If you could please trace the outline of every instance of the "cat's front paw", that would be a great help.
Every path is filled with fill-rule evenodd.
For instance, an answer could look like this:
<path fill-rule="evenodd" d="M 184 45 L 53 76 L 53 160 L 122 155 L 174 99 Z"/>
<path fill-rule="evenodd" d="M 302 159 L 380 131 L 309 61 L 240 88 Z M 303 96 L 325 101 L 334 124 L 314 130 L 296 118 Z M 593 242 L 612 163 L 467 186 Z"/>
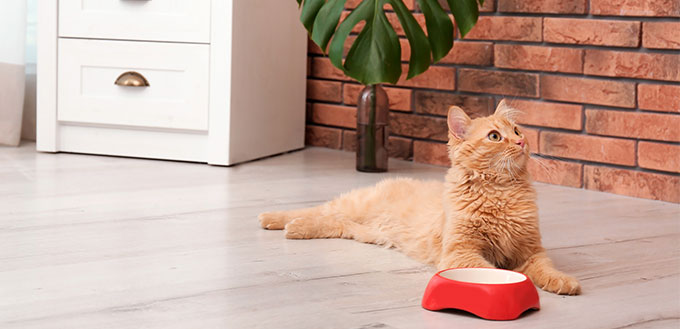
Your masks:
<path fill-rule="evenodd" d="M 309 223 L 309 221 L 304 220 L 300 219 L 296 219 L 285 225 L 285 235 L 287 239 L 310 239 L 309 233 L 312 228 Z"/>
<path fill-rule="evenodd" d="M 547 278 L 541 287 L 543 290 L 554 293 L 562 295 L 577 295 L 581 294 L 581 288 L 579 283 L 577 279 L 568 275 L 564 274 L 561 274 L 553 276 Z"/>
<path fill-rule="evenodd" d="M 276 212 L 265 212 L 258 215 L 258 218 L 260 222 L 260 226 L 265 229 L 270 230 L 280 230 L 284 229 L 286 223 L 285 218 Z"/>

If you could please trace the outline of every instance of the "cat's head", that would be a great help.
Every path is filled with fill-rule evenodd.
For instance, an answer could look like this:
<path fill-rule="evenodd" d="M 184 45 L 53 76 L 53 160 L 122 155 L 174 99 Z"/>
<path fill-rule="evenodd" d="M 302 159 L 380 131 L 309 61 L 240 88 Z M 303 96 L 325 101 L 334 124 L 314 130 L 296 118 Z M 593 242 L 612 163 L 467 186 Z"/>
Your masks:
<path fill-rule="evenodd" d="M 517 177 L 526 171 L 526 165 L 529 158 L 529 152 L 526 138 L 522 132 L 522 128 L 515 123 L 515 119 L 519 112 L 506 104 L 502 99 L 493 115 L 472 119 L 459 107 L 453 105 L 448 112 L 449 142 L 449 155 L 453 166 L 461 166 L 467 169 L 487 174 L 507 175 L 513 177 Z"/>

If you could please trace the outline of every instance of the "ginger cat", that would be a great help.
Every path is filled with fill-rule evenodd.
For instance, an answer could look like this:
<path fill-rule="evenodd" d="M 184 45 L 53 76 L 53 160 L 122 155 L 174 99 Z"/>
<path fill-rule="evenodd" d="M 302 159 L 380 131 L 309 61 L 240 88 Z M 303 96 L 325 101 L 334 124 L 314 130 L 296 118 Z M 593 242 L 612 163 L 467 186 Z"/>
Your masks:
<path fill-rule="evenodd" d="M 444 182 L 415 180 L 407 178 L 386 179 L 375 186 L 354 190 L 324 204 L 315 207 L 295 210 L 263 213 L 259 215 L 261 226 L 266 229 L 275 230 L 285 229 L 287 239 L 343 238 L 393 247 L 422 262 L 435 265 L 440 269 L 460 267 L 494 267 L 514 270 L 525 274 L 537 285 L 548 292 L 573 295 L 581 293 L 580 285 L 576 279 L 555 269 L 541 244 L 535 195 L 526 169 L 529 153 L 526 141 L 513 119 L 516 112 L 502 100 L 492 116 L 471 120 L 461 108 L 452 105 L 448 113 L 450 167 Z"/>

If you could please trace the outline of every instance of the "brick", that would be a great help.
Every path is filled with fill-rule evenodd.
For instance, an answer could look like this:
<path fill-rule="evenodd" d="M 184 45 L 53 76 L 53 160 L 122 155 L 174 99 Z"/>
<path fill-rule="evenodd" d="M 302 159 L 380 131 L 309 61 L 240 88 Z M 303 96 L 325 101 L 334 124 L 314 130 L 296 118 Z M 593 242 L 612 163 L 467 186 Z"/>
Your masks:
<path fill-rule="evenodd" d="M 461 95 L 442 92 L 416 91 L 415 96 L 415 111 L 419 113 L 430 114 L 442 116 L 447 116 L 449 107 L 453 105 L 459 106 L 465 110 L 468 115 L 472 118 L 487 116 L 491 114 L 495 111 L 494 101 L 491 97 L 477 96 Z"/>
<path fill-rule="evenodd" d="M 305 113 L 305 122 L 307 123 L 311 123 L 312 121 L 312 111 L 313 107 L 312 103 L 308 102 L 306 102 Z"/>
<path fill-rule="evenodd" d="M 460 69 L 459 78 L 459 90 L 464 91 L 487 93 L 506 95 L 532 97 L 539 97 L 538 75 L 529 73 L 491 71 L 475 69 Z"/>
<path fill-rule="evenodd" d="M 312 75 L 312 57 L 307 57 L 306 75 L 308 77 Z"/>
<path fill-rule="evenodd" d="M 352 130 L 344 130 L 342 136 L 342 150 L 350 152 L 355 152 L 356 150 L 356 131 Z"/>
<path fill-rule="evenodd" d="M 413 91 L 409 89 L 397 88 L 383 87 L 387 93 L 390 110 L 407 111 L 411 111 L 411 96 Z M 356 84 L 345 84 L 343 93 L 344 103 L 347 105 L 357 105 L 359 95 L 365 86 Z"/>
<path fill-rule="evenodd" d="M 413 152 L 413 158 L 415 162 L 437 165 L 442 166 L 450 166 L 450 160 L 448 156 L 448 145 L 441 143 L 436 143 L 421 141 L 414 141 Z"/>
<path fill-rule="evenodd" d="M 563 104 L 548 102 L 531 101 L 521 100 L 511 100 L 508 104 L 512 107 L 518 109 L 524 113 L 518 118 L 517 122 L 521 124 L 577 130 L 581 130 L 582 126 L 582 105 Z"/>
<path fill-rule="evenodd" d="M 481 42 L 455 41 L 452 50 L 445 57 L 440 60 L 440 63 L 473 65 L 484 66 L 492 65 L 493 61 L 493 45 L 489 42 Z"/>
<path fill-rule="evenodd" d="M 638 84 L 638 105 L 640 109 L 659 111 L 672 112 L 680 113 L 680 86 L 676 85 L 648 84 L 642 84 Z"/>
<path fill-rule="evenodd" d="M 411 160 L 413 152 L 413 140 L 406 138 L 399 137 L 395 136 L 389 136 L 388 139 L 388 153 L 389 157 L 401 159 L 406 160 Z"/>
<path fill-rule="evenodd" d="M 531 128 L 525 127 L 521 127 L 521 131 L 525 138 L 527 144 L 531 153 L 539 153 L 539 130 Z"/>
<path fill-rule="evenodd" d="M 631 108 L 635 107 L 635 84 L 630 82 L 625 82 L 601 79 L 597 79 L 577 77 L 566 77 L 560 76 L 542 75 L 540 80 L 541 92 L 541 96 L 546 99 L 579 103 L 586 103 Z"/>
<path fill-rule="evenodd" d="M 345 7 L 345 8 L 349 9 L 353 9 L 357 7 L 363 0 L 346 0 Z"/>
<path fill-rule="evenodd" d="M 593 109 L 586 109 L 586 131 L 591 134 L 614 136 L 677 142 L 680 141 L 680 116 L 672 114 L 618 111 Z"/>
<path fill-rule="evenodd" d="M 648 79 L 674 81 L 680 81 L 680 54 L 664 54 L 652 53 L 624 52 L 604 50 L 586 50 L 584 60 L 584 74 L 618 77 L 624 77 Z"/>
<path fill-rule="evenodd" d="M 312 122 L 332 126 L 337 126 L 349 128 L 356 128 L 356 108 L 346 106 L 315 103 L 312 109 Z"/>
<path fill-rule="evenodd" d="M 582 66 L 583 50 L 579 49 L 556 47 L 533 46 L 521 45 L 495 44 L 494 49 L 494 65 L 497 67 L 514 69 L 533 70 L 555 72 L 582 73 Z"/>
<path fill-rule="evenodd" d="M 495 5 L 495 1 L 493 0 L 486 0 L 482 6 L 479 9 L 480 12 L 493 12 L 496 10 Z"/>
<path fill-rule="evenodd" d="M 540 135 L 540 153 L 552 156 L 590 161 L 632 166 L 635 166 L 635 142 L 631 140 L 626 140 L 602 137 L 565 133 L 542 131 Z"/>
<path fill-rule="evenodd" d="M 680 17 L 680 2 L 676 0 L 591 0 L 590 7 L 590 12 L 594 15 L 617 16 L 641 16 L 664 17 Z"/>
<path fill-rule="evenodd" d="M 405 160 L 409 160 L 412 158 L 413 146 L 413 141 L 408 138 L 399 137 L 395 136 L 388 136 L 388 156 L 392 158 L 396 158 Z M 342 150 L 354 152 L 356 151 L 356 131 L 345 130 L 343 134 L 343 139 Z"/>
<path fill-rule="evenodd" d="M 672 172 L 680 173 L 680 145 L 665 144 L 642 141 L 638 142 L 638 165 L 643 168 Z"/>
<path fill-rule="evenodd" d="M 643 22 L 643 26 L 642 31 L 643 31 L 642 44 L 644 48 L 661 49 L 680 49 L 680 22 Z"/>
<path fill-rule="evenodd" d="M 485 0 L 483 5 L 479 7 L 479 11 L 482 12 L 491 12 L 495 11 L 495 5 L 494 0 L 487 0 L 486 2 Z M 450 12 L 450 9 L 447 1 L 445 0 L 438 0 L 439 4 L 441 5 L 443 9 Z M 416 2 L 416 6 L 418 9 L 420 8 L 418 4 Z"/>
<path fill-rule="evenodd" d="M 480 16 L 477 23 L 465 37 L 465 39 L 500 40 L 529 41 L 538 42 L 542 41 L 542 18 L 538 17 L 493 16 Z"/>
<path fill-rule="evenodd" d="M 439 66 L 432 66 L 425 72 L 409 80 L 405 80 L 408 70 L 408 66 L 404 65 L 402 68 L 403 71 L 400 80 L 397 85 L 400 86 L 435 89 L 448 90 L 455 90 L 455 74 L 456 70 L 455 68 Z"/>
<path fill-rule="evenodd" d="M 609 46 L 628 47 L 636 47 L 639 45 L 640 27 L 640 22 L 584 19 L 568 18 L 545 18 L 544 21 L 543 31 L 544 41 L 555 43 L 579 44 Z"/>
<path fill-rule="evenodd" d="M 317 46 L 315 42 L 310 39 L 308 39 L 308 53 L 312 54 L 323 55 L 323 52 L 318 45 Z"/>
<path fill-rule="evenodd" d="M 390 132 L 396 135 L 443 141 L 448 141 L 448 128 L 445 118 L 432 117 L 392 112 L 390 116 L 389 126 Z"/>
<path fill-rule="evenodd" d="M 341 141 L 342 135 L 340 129 L 316 126 L 307 126 L 305 132 L 305 145 L 318 146 L 336 149 L 340 149 L 341 145 Z"/>
<path fill-rule="evenodd" d="M 409 45 L 408 39 L 402 38 L 399 39 L 401 50 L 401 61 L 403 62 L 407 62 L 410 60 L 411 52 L 410 43 Z M 345 54 L 346 55 L 349 49 L 346 49 Z"/>
<path fill-rule="evenodd" d="M 321 80 L 307 79 L 307 98 L 309 99 L 332 102 L 342 102 L 342 82 Z"/>
<path fill-rule="evenodd" d="M 546 183 L 580 188 L 582 185 L 582 164 L 544 158 L 532 157 L 528 163 L 527 168 L 533 180 Z"/>
<path fill-rule="evenodd" d="M 343 71 L 333 66 L 329 58 L 321 57 L 314 57 L 312 60 L 312 67 L 311 72 L 313 77 L 320 78 L 339 80 L 348 81 L 353 80 L 346 76 Z"/>
<path fill-rule="evenodd" d="M 499 0 L 498 5 L 498 11 L 503 12 L 538 13 L 567 14 L 582 14 L 586 13 L 586 0 Z"/>
<path fill-rule="evenodd" d="M 641 198 L 667 201 L 676 203 L 680 203 L 680 176 L 676 175 L 669 175 L 636 171 L 621 169 L 586 165 L 584 169 L 584 184 L 587 189 L 620 194 Z"/>

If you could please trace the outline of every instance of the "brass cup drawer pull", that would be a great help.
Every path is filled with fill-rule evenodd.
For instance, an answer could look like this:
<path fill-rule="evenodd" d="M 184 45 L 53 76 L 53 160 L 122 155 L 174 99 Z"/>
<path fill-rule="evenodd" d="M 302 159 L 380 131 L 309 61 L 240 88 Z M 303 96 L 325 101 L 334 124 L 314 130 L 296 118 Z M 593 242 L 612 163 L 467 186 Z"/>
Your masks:
<path fill-rule="evenodd" d="M 141 74 L 137 72 L 133 71 L 128 71 L 121 74 L 116 80 L 114 84 L 119 86 L 132 87 L 146 87 L 150 86 L 148 80 Z"/>

